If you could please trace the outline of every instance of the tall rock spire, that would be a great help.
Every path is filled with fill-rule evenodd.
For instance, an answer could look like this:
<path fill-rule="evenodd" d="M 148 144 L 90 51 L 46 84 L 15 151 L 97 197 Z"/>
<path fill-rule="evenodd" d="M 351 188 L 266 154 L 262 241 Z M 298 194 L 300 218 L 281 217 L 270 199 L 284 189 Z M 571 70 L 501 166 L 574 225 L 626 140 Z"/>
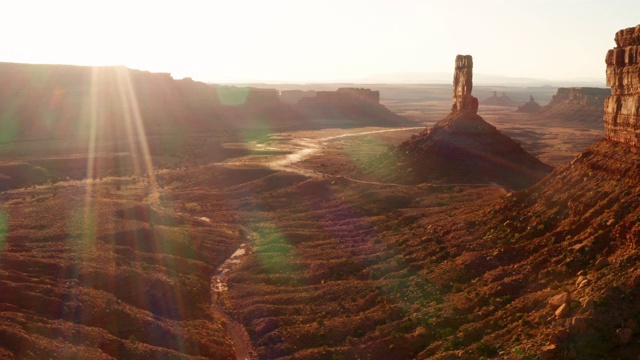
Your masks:
<path fill-rule="evenodd" d="M 636 147 L 640 147 L 640 25 L 618 31 L 615 36 L 616 48 L 609 50 L 605 59 L 607 66 L 606 74 L 607 78 L 607 85 L 612 88 L 611 95 L 605 101 L 604 117 L 605 129 L 605 137 L 611 140 L 621 142 Z"/>
<path fill-rule="evenodd" d="M 453 98 L 452 113 L 459 113 L 466 112 L 476 114 L 478 107 L 478 100 L 471 95 L 473 84 L 472 80 L 473 76 L 473 63 L 472 56 L 468 55 L 457 55 L 455 61 L 455 68 L 453 84 L 454 88 Z"/>

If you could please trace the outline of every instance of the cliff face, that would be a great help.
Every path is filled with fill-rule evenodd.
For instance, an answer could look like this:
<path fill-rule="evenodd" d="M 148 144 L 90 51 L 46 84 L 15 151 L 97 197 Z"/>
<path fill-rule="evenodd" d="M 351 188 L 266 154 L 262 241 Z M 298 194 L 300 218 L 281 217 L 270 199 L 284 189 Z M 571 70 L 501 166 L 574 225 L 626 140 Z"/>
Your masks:
<path fill-rule="evenodd" d="M 551 359 L 633 359 L 640 353 L 637 310 L 640 304 L 640 204 L 637 200 L 640 193 L 640 152 L 637 147 L 640 140 L 640 26 L 619 31 L 615 37 L 617 47 L 608 52 L 606 58 L 608 83 L 612 88 L 611 95 L 605 101 L 604 117 L 606 138 L 587 148 L 571 162 L 557 168 L 554 172 L 532 187 L 507 199 L 485 218 L 489 229 L 499 229 L 501 225 L 508 225 L 498 237 L 506 238 L 518 233 L 522 254 L 517 266 L 527 281 L 528 289 L 518 288 L 519 295 L 514 301 L 539 298 L 548 303 L 549 309 L 538 312 L 546 318 L 555 314 L 555 319 L 536 329 L 537 339 L 529 334 L 526 341 L 538 347 L 540 358 Z M 569 296 L 564 313 L 553 304 L 552 297 L 560 294 Z"/>
<path fill-rule="evenodd" d="M 611 87 L 611 95 L 605 101 L 604 117 L 605 125 L 605 138 L 620 142 L 636 147 L 640 146 L 640 25 L 637 26 L 618 31 L 615 36 L 616 48 L 609 50 L 605 59 L 607 66 L 607 85 Z"/>
<path fill-rule="evenodd" d="M 405 120 L 379 104 L 379 92 L 365 89 L 342 89 L 317 96 L 322 100 L 310 106 L 286 103 L 280 100 L 278 91 L 274 89 L 213 85 L 187 79 L 176 80 L 166 73 L 153 73 L 120 67 L 93 67 L 0 63 L 0 144 L 24 140 L 40 140 L 65 139 L 72 152 L 81 152 L 89 146 L 90 131 L 95 131 L 96 138 L 105 140 L 124 139 L 132 136 L 131 130 L 143 130 L 146 135 L 180 134 L 226 131 L 230 132 L 256 129 L 283 130 L 307 128 L 378 125 L 383 126 L 397 125 Z M 323 123 L 321 114 L 328 114 L 337 121 L 328 124 Z M 133 119 L 142 126 L 128 126 Z M 293 96 L 305 97 L 311 94 L 301 93 Z"/>
<path fill-rule="evenodd" d="M 582 87 L 574 87 L 572 88 L 558 88 L 556 95 L 554 95 L 548 105 L 549 107 L 565 103 L 590 106 L 595 106 L 602 109 L 605 98 L 611 95 L 611 90 L 604 88 Z"/>
<path fill-rule="evenodd" d="M 559 88 L 549 103 L 541 109 L 541 116 L 555 119 L 566 124 L 570 123 L 581 126 L 585 126 L 592 129 L 601 130 L 602 128 L 604 102 L 607 96 L 611 95 L 611 90 L 606 88 L 575 87 L 577 88 Z"/>
<path fill-rule="evenodd" d="M 408 120 L 398 115 L 393 113 L 380 103 L 380 95 L 379 91 L 361 88 L 340 88 L 336 91 L 317 91 L 313 97 L 305 96 L 301 97 L 294 106 L 297 111 L 305 117 L 311 119 L 340 120 L 340 126 L 347 126 L 361 124 L 366 120 L 369 125 L 387 126 L 392 125 L 406 124 Z"/>
<path fill-rule="evenodd" d="M 299 104 L 315 104 L 338 105 L 363 103 L 364 102 L 372 104 L 379 104 L 380 99 L 380 95 L 379 91 L 361 88 L 340 88 L 336 91 L 320 91 L 316 92 L 315 97 L 304 97 L 300 99 Z"/>

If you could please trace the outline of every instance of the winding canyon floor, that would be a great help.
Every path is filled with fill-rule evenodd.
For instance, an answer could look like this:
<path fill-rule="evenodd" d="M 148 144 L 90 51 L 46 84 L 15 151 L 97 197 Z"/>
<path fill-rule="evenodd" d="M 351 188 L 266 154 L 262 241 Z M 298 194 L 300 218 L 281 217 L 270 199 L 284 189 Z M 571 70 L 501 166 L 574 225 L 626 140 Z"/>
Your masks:
<path fill-rule="evenodd" d="M 462 290 L 468 264 L 474 264 L 473 273 L 481 272 L 485 263 L 517 257 L 516 248 L 507 244 L 475 243 L 469 239 L 489 231 L 475 220 L 510 193 L 496 186 L 409 186 L 381 183 L 365 177 L 370 158 L 415 133 L 417 129 L 358 128 L 277 133 L 246 144 L 226 143 L 224 149 L 244 149 L 241 155 L 206 164 L 157 170 L 154 177 L 106 177 L 94 180 L 71 180 L 4 191 L 1 196 L 2 249 L 0 261 L 0 358 L 80 357 L 111 358 L 259 358 L 338 359 L 423 358 L 449 356 L 521 358 L 521 354 L 534 354 L 547 339 L 539 332 L 527 337 L 533 327 L 547 326 L 549 314 L 540 308 L 551 292 L 543 289 L 515 305 L 508 298 L 521 279 Z M 518 122 L 525 118 L 497 113 L 482 116 L 553 166 L 568 161 L 602 134 L 595 130 L 568 128 L 542 122 Z M 212 291 L 212 278 L 218 276 L 224 283 L 221 291 Z M 231 266 L 227 261 L 242 245 L 245 250 Z M 510 280 L 510 274 L 492 274 Z"/>

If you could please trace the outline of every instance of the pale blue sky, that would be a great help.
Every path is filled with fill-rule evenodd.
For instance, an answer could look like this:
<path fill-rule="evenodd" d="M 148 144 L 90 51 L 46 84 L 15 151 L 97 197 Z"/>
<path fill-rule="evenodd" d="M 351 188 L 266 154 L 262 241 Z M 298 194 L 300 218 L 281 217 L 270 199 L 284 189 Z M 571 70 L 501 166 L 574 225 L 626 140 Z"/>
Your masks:
<path fill-rule="evenodd" d="M 351 81 L 377 74 L 451 72 L 454 56 L 460 53 L 474 55 L 475 72 L 520 77 L 554 79 L 604 79 L 604 58 L 606 51 L 614 46 L 613 37 L 617 30 L 640 24 L 640 1 L 618 0 L 510 0 L 279 0 L 85 1 L 0 0 L 0 62 L 57 63 L 84 65 L 121 65 L 151 71 L 171 72 L 177 78 L 189 76 L 197 80 L 216 82 L 251 81 L 276 82 L 316 82 Z"/>

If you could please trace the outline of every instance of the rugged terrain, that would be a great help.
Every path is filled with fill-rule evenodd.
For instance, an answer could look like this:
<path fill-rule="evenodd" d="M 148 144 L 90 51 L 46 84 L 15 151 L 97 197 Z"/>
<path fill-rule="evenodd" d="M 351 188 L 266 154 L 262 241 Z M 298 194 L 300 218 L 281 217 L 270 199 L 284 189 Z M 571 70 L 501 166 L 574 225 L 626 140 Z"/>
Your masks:
<path fill-rule="evenodd" d="M 381 358 L 452 359 L 562 359 L 635 358 L 640 351 L 637 308 L 640 304 L 640 254 L 637 249 L 640 228 L 637 105 L 637 48 L 640 44 L 640 26 L 616 33 L 617 48 L 607 55 L 608 83 L 614 88 L 605 108 L 606 138 L 587 148 L 570 162 L 561 162 L 575 152 L 577 125 L 525 117 L 506 117 L 496 123 L 522 139 L 522 146 L 495 135 L 498 131 L 477 116 L 478 101 L 471 94 L 471 71 L 463 57 L 454 78 L 454 108 L 451 115 L 423 136 L 438 136 L 438 142 L 468 132 L 485 141 L 474 144 L 477 154 L 510 160 L 506 154 L 530 148 L 558 161 L 558 167 L 532 187 L 516 192 L 485 182 L 498 180 L 481 178 L 482 184 L 460 184 L 471 174 L 443 179 L 438 183 L 403 183 L 368 176 L 377 157 L 416 129 L 316 129 L 317 123 L 311 120 L 307 131 L 255 135 L 259 126 L 208 137 L 207 133 L 173 137 L 150 134 L 115 141 L 128 156 L 117 152 L 48 154 L 59 142 L 29 140 L 32 147 L 9 139 L 3 146 L 5 185 L 0 200 L 0 358 L 214 358 L 377 359 Z M 179 149 L 178 155 L 158 158 L 164 149 Z M 584 142 L 599 133 L 585 130 Z M 527 124 L 512 124 L 513 119 L 532 119 Z M 315 99 L 343 106 L 343 100 Z M 171 158 L 176 162 L 158 167 L 157 163 Z M 491 144 L 506 149 L 493 154 Z M 20 161 L 8 161 L 17 152 Z M 500 112 L 489 115 L 499 121 Z"/>
<path fill-rule="evenodd" d="M 453 102 L 451 113 L 432 127 L 402 142 L 388 155 L 389 159 L 381 158 L 379 169 L 374 170 L 373 175 L 389 181 L 417 184 L 424 182 L 433 183 L 498 184 L 511 188 L 520 189 L 530 186 L 546 175 L 552 168 L 526 152 L 518 143 L 503 134 L 477 114 L 478 100 L 471 95 L 472 87 L 472 57 L 459 55 L 456 59 Z"/>

